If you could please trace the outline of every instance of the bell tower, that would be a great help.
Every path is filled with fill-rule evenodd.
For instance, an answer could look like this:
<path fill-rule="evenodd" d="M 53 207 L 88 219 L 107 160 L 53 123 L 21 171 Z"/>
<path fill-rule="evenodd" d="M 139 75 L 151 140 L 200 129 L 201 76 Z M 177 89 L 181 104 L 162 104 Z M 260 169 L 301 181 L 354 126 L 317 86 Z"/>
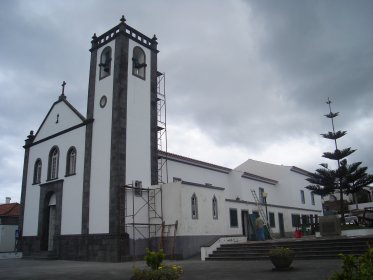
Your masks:
<path fill-rule="evenodd" d="M 93 35 L 92 40 L 88 95 L 86 136 L 84 169 L 82 234 L 95 235 L 103 235 L 108 234 L 118 242 L 124 234 L 124 225 L 123 186 L 136 181 L 141 182 L 145 188 L 158 182 L 157 151 L 157 37 L 149 38 L 127 24 L 123 15 L 119 24 L 100 36 Z"/>

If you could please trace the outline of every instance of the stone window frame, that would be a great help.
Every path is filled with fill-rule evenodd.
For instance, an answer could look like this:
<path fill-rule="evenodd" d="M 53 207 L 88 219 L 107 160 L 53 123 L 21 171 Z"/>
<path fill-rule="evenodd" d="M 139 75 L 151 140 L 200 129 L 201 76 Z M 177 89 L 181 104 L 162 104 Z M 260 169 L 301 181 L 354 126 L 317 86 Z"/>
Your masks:
<path fill-rule="evenodd" d="M 194 192 L 191 198 L 191 209 L 192 219 L 198 219 L 198 199 L 196 194 Z"/>
<path fill-rule="evenodd" d="M 76 175 L 76 167 L 77 155 L 77 151 L 75 147 L 73 146 L 71 146 L 68 151 L 67 153 L 66 160 L 66 173 L 65 177 L 70 176 Z"/>
<path fill-rule="evenodd" d="M 42 161 L 39 157 L 35 162 L 34 166 L 33 183 L 34 184 L 40 184 L 41 182 L 42 163 Z"/>
<path fill-rule="evenodd" d="M 49 155 L 48 168 L 48 180 L 54 180 L 58 179 L 59 159 L 60 152 L 58 146 L 53 146 L 50 151 Z"/>
<path fill-rule="evenodd" d="M 100 80 L 105 78 L 111 75 L 111 68 L 112 54 L 112 50 L 110 46 L 107 46 L 102 50 L 100 58 L 100 62 L 98 66 L 100 67 L 99 74 L 99 78 Z"/>
<path fill-rule="evenodd" d="M 315 195 L 312 191 L 311 193 L 311 201 L 312 205 L 315 205 Z"/>
<path fill-rule="evenodd" d="M 147 68 L 146 59 L 146 55 L 144 51 L 141 47 L 137 46 L 136 45 L 133 49 L 132 54 L 132 74 L 137 77 L 144 80 L 146 79 L 146 66 Z"/>

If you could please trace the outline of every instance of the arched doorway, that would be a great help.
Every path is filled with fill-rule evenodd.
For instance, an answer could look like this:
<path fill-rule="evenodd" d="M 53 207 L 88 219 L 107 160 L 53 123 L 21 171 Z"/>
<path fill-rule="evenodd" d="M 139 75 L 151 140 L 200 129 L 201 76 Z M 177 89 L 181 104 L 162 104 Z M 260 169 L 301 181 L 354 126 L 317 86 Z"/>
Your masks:
<path fill-rule="evenodd" d="M 55 192 L 51 192 L 46 193 L 43 204 L 42 209 L 42 216 L 41 239 L 41 245 L 40 249 L 43 251 L 53 251 L 55 243 L 54 238 L 58 231 L 56 230 L 57 220 L 57 207 L 56 209 L 57 201 L 57 197 Z"/>
<path fill-rule="evenodd" d="M 49 199 L 48 208 L 49 215 L 48 228 L 48 235 L 47 233 L 48 239 L 48 251 L 53 251 L 54 247 L 54 237 L 56 232 L 55 227 L 56 229 L 56 195 L 54 192 Z"/>

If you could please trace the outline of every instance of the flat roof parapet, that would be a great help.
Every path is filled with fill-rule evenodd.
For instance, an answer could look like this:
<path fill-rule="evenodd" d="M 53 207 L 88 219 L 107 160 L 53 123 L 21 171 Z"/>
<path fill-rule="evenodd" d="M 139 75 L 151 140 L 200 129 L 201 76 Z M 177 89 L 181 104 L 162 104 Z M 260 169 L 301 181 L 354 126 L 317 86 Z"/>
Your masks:
<path fill-rule="evenodd" d="M 155 35 L 151 38 L 143 34 L 132 27 L 126 24 L 124 17 L 122 15 L 121 21 L 118 25 L 109 30 L 101 35 L 97 37 L 95 33 L 92 39 L 92 46 L 90 51 L 97 49 L 114 39 L 120 34 L 122 34 L 144 46 L 154 51 L 158 52 L 157 47 L 158 43 Z"/>

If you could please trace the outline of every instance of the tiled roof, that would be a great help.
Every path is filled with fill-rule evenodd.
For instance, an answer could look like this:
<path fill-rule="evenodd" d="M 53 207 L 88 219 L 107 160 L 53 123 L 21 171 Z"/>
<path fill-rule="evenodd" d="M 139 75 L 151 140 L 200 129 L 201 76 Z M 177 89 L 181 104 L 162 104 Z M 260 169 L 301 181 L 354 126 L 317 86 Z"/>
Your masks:
<path fill-rule="evenodd" d="M 6 204 L 0 204 L 0 216 L 7 216 L 18 217 L 20 214 L 20 204 L 18 203 L 10 203 Z"/>
<path fill-rule="evenodd" d="M 194 159 L 171 153 L 159 150 L 158 151 L 158 156 L 162 158 L 167 158 L 168 160 L 172 160 L 180 162 L 197 166 L 225 173 L 229 173 L 232 169 L 225 167 L 205 162 Z"/>

